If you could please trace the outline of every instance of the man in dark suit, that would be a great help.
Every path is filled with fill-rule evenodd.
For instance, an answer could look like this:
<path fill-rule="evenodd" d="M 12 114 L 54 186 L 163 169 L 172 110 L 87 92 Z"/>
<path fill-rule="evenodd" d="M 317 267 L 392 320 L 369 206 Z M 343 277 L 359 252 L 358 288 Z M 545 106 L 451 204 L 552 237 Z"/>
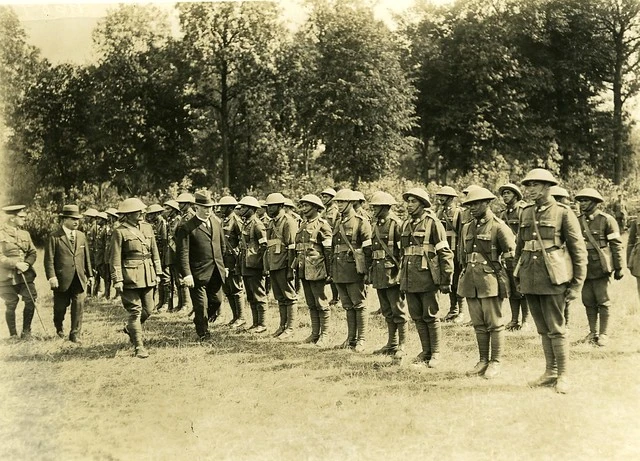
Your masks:
<path fill-rule="evenodd" d="M 46 276 L 53 291 L 54 311 L 54 324 L 59 337 L 64 338 L 63 323 L 68 306 L 71 305 L 71 325 L 69 340 L 79 344 L 79 337 L 82 329 L 83 309 L 86 293 L 87 282 L 92 283 L 92 272 L 90 256 L 90 249 L 85 234 L 78 230 L 79 222 L 81 216 L 77 205 L 65 205 L 60 215 L 61 227 L 50 235 L 45 250 L 44 261 Z"/>
<path fill-rule="evenodd" d="M 179 226 L 176 232 L 176 241 L 180 272 L 185 286 L 189 287 L 194 311 L 194 322 L 198 336 L 201 340 L 209 338 L 208 323 L 209 314 L 213 314 L 219 305 L 217 295 L 226 279 L 226 271 L 223 260 L 223 256 L 225 248 L 224 238 L 219 220 L 214 218 L 212 211 L 214 204 L 209 191 L 195 192 L 194 215 Z"/>

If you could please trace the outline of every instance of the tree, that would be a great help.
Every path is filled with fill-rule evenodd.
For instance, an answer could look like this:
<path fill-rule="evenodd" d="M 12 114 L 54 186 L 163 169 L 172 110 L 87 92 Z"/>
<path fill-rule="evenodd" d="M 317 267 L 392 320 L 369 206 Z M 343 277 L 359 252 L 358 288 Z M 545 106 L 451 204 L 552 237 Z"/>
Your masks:
<path fill-rule="evenodd" d="M 390 31 L 382 22 L 375 19 L 371 10 L 358 1 L 340 0 L 335 2 L 319 1 L 315 4 L 302 38 L 314 46 L 309 67 L 313 69 L 305 94 L 299 101 L 303 123 L 316 140 L 322 142 L 326 147 L 319 159 L 329 170 L 337 180 L 349 180 L 355 187 L 360 180 L 373 180 L 389 172 L 396 165 L 400 154 L 413 149 L 413 138 L 407 135 L 414 123 L 413 101 L 415 92 L 401 69 L 399 47 Z"/>

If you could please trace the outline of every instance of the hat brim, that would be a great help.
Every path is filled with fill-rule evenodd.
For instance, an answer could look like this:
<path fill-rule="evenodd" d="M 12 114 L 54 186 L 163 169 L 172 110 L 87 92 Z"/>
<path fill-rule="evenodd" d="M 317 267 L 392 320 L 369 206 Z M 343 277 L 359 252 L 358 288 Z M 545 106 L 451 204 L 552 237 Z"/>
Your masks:
<path fill-rule="evenodd" d="M 80 214 L 67 214 L 61 213 L 60 212 L 59 217 L 63 218 L 80 219 L 84 217 Z"/>

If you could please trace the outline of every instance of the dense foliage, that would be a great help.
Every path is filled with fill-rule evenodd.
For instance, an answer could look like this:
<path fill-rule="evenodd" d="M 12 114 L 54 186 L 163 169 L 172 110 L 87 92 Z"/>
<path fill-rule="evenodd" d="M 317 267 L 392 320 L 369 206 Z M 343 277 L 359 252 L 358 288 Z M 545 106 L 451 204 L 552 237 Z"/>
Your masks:
<path fill-rule="evenodd" d="M 337 183 L 365 188 L 381 179 L 457 185 L 471 178 L 489 185 L 500 179 L 515 180 L 531 166 L 546 166 L 565 179 L 580 177 L 579 170 L 621 186 L 635 179 L 634 137 L 626 102 L 639 91 L 637 77 L 640 10 L 637 0 L 460 0 L 443 7 L 420 0 L 391 26 L 377 18 L 367 0 L 307 0 L 305 22 L 292 28 L 275 2 L 179 3 L 175 8 L 178 31 L 164 12 L 151 5 L 121 5 L 98 23 L 93 39 L 99 59 L 92 65 L 50 64 L 30 45 L 13 10 L 0 6 L 0 74 L 3 201 L 31 201 L 58 189 L 69 199 L 84 184 L 109 185 L 119 196 L 156 194 L 179 183 L 242 195 L 281 190 L 293 195 Z"/>

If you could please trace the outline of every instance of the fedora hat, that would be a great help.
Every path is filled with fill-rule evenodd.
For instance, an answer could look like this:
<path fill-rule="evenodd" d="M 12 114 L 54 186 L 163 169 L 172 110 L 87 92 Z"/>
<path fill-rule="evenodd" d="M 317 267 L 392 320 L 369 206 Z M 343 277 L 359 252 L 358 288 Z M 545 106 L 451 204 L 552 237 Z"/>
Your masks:
<path fill-rule="evenodd" d="M 195 201 L 194 203 L 201 206 L 210 207 L 214 206 L 216 204 L 212 198 L 211 193 L 207 190 L 203 190 L 201 191 L 197 191 L 194 195 Z"/>
<path fill-rule="evenodd" d="M 59 215 L 60 217 L 65 218 L 69 218 L 78 219 L 82 218 L 82 216 L 79 211 L 79 207 L 76 205 L 64 205 L 62 211 Z"/>

